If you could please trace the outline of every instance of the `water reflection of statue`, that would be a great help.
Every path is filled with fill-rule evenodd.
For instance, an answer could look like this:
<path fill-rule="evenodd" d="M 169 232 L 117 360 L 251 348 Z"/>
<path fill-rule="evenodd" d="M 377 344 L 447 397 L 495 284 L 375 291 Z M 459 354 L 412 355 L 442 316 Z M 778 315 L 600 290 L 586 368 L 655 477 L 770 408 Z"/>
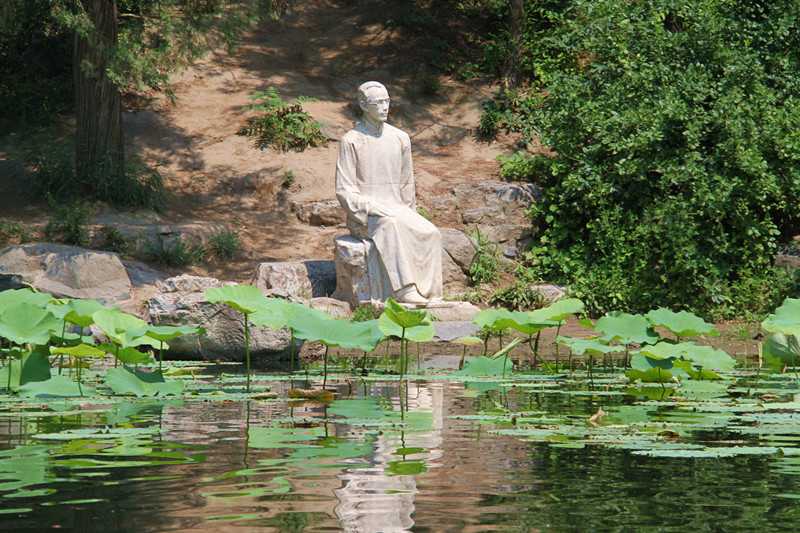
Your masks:
<path fill-rule="evenodd" d="M 382 84 L 373 81 L 362 84 L 358 90 L 359 105 L 364 114 L 361 122 L 341 138 L 336 175 L 336 194 L 347 215 L 347 225 L 354 237 L 372 239 L 378 252 L 388 286 L 384 294 L 392 294 L 397 301 L 408 303 L 424 303 L 442 296 L 441 237 L 437 228 L 417 213 L 409 135 L 386 122 L 390 103 L 388 92 Z"/>

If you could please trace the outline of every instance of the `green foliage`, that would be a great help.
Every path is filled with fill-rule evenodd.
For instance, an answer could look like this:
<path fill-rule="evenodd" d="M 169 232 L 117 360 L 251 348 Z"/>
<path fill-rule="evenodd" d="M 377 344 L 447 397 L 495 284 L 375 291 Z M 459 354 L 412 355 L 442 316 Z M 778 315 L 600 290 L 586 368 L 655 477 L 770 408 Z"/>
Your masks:
<path fill-rule="evenodd" d="M 775 312 L 767 317 L 762 323 L 762 328 L 767 331 L 772 332 L 800 335 L 800 299 L 792 298 L 787 298 Z"/>
<path fill-rule="evenodd" d="M 90 236 L 89 227 L 89 222 L 100 206 L 100 202 L 88 202 L 79 200 L 66 204 L 56 203 L 51 197 L 50 204 L 53 214 L 46 227 L 45 232 L 48 238 L 54 239 L 58 238 L 67 243 L 82 246 L 88 245 Z"/>
<path fill-rule="evenodd" d="M 423 77 L 421 81 L 421 90 L 423 94 L 430 96 L 434 96 L 439 94 L 442 88 L 441 82 L 438 76 L 433 75 L 429 75 Z"/>
<path fill-rule="evenodd" d="M 194 264 L 201 260 L 204 256 L 206 252 L 205 247 L 201 246 L 196 247 L 183 240 L 182 236 L 178 236 L 170 240 L 165 240 L 161 235 L 157 235 L 155 240 L 145 240 L 141 251 L 146 259 L 150 260 L 162 265 L 176 267 Z"/>
<path fill-rule="evenodd" d="M 290 189 L 295 180 L 295 176 L 292 170 L 287 170 L 284 175 L 284 178 L 281 184 L 283 189 Z"/>
<path fill-rule="evenodd" d="M 353 311 L 353 315 L 352 322 L 364 322 L 375 319 L 379 318 L 382 312 L 380 309 L 371 305 L 367 304 L 359 304 Z"/>
<path fill-rule="evenodd" d="M 121 172 L 116 170 L 109 154 L 93 174 L 81 179 L 76 175 L 73 148 L 69 143 L 56 143 L 45 146 L 35 146 L 26 153 L 26 166 L 15 173 L 16 178 L 23 182 L 23 191 L 28 195 L 35 198 L 50 198 L 58 202 L 67 202 L 81 200 L 88 198 L 117 205 L 148 208 L 159 210 L 164 208 L 164 191 L 163 180 L 157 166 L 149 166 L 135 158 L 129 158 Z"/>
<path fill-rule="evenodd" d="M 542 43 L 547 53 L 561 60 L 541 66 L 542 91 L 505 95 L 504 122 L 526 140 L 539 136 L 543 145 L 551 148 L 554 157 L 532 156 L 530 163 L 546 193 L 537 212 L 540 240 L 529 256 L 551 280 L 570 285 L 594 315 L 613 308 L 642 312 L 656 306 L 689 309 L 708 317 L 732 316 L 743 312 L 762 313 L 798 289 L 798 275 L 783 276 L 771 265 L 779 244 L 800 232 L 800 127 L 800 104 L 794 96 L 800 89 L 800 18 L 797 3 L 786 0 L 764 4 L 736 1 L 699 6 L 696 2 L 659 0 L 651 2 L 573 0 L 551 29 L 557 37 Z M 521 159 L 507 172 L 517 177 L 525 174 Z"/>
<path fill-rule="evenodd" d="M 24 244 L 33 240 L 33 235 L 32 231 L 19 223 L 11 222 L 7 223 L 0 223 L 0 246 L 3 247 L 16 244 Z"/>
<path fill-rule="evenodd" d="M 547 156 L 543 155 L 535 155 L 528 152 L 519 151 L 509 156 L 500 155 L 497 158 L 501 165 L 500 178 L 506 181 L 523 181 L 540 182 L 542 173 L 547 170 Z"/>
<path fill-rule="evenodd" d="M 324 143 L 326 138 L 320 133 L 322 124 L 313 120 L 309 115 L 302 110 L 301 102 L 314 101 L 314 99 L 301 96 L 291 102 L 284 102 L 274 87 L 269 87 L 266 92 L 258 91 L 249 99 L 256 102 L 242 109 L 258 111 L 261 115 L 247 120 L 247 126 L 240 132 L 256 139 L 257 146 L 262 149 L 271 146 L 282 151 L 294 150 L 301 151 L 310 146 L 314 147 Z"/>
<path fill-rule="evenodd" d="M 493 292 L 489 302 L 509 309 L 513 309 L 521 311 L 526 309 L 542 307 L 545 302 L 544 295 L 533 285 L 539 281 L 539 275 L 532 269 L 518 265 L 514 272 L 514 285 L 502 289 L 498 289 Z"/>
<path fill-rule="evenodd" d="M 132 249 L 132 244 L 118 229 L 112 226 L 104 226 L 100 228 L 100 234 L 103 240 L 102 246 L 104 250 L 110 251 L 122 255 L 126 255 L 130 253 Z"/>
<path fill-rule="evenodd" d="M 49 123 L 55 119 L 58 113 L 67 109 L 73 104 L 74 94 L 72 87 L 73 77 L 71 65 L 72 41 L 70 33 L 50 17 L 50 0 L 5 0 L 0 11 L 0 101 L 4 103 L 0 108 L 0 131 L 9 131 L 18 127 L 35 127 Z"/>
<path fill-rule="evenodd" d="M 499 267 L 499 259 L 498 246 L 496 243 L 488 242 L 477 227 L 473 230 L 468 231 L 477 240 L 477 249 L 474 257 L 472 263 L 469 268 L 469 274 L 472 281 L 478 284 L 491 282 L 497 279 Z"/>
<path fill-rule="evenodd" d="M 205 253 L 208 258 L 219 260 L 233 260 L 237 252 L 241 249 L 242 245 L 237 232 L 231 231 L 223 231 L 225 232 L 214 233 L 210 235 L 205 246 Z"/>
<path fill-rule="evenodd" d="M 108 370 L 106 380 L 109 387 L 117 394 L 132 394 L 138 397 L 151 396 L 181 395 L 185 386 L 183 381 L 179 380 L 166 381 L 159 370 L 148 372 L 133 370 L 126 366 Z"/>

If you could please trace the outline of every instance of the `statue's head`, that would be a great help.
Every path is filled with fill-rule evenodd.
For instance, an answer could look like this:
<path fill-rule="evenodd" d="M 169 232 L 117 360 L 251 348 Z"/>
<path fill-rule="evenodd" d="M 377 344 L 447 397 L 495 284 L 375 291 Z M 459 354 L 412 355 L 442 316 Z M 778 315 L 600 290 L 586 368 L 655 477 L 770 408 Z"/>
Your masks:
<path fill-rule="evenodd" d="M 383 84 L 375 81 L 370 81 L 362 84 L 358 89 L 358 98 L 359 106 L 364 113 L 365 117 L 372 121 L 376 125 L 387 121 L 390 103 L 388 92 Z"/>

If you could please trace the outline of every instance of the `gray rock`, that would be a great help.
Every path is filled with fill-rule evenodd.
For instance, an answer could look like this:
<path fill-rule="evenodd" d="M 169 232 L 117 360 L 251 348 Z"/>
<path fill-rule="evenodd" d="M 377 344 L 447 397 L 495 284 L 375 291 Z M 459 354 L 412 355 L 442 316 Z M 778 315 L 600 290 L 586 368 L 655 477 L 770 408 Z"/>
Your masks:
<path fill-rule="evenodd" d="M 443 289 L 445 294 L 454 294 L 462 292 L 466 289 L 467 283 L 467 277 L 459 266 L 455 262 L 449 254 L 442 247 L 442 277 Z"/>
<path fill-rule="evenodd" d="M 184 325 L 201 326 L 206 329 L 206 335 L 186 335 L 169 342 L 170 356 L 195 360 L 202 359 L 210 360 L 219 359 L 234 361 L 244 361 L 246 356 L 243 314 L 223 303 L 210 303 L 203 294 L 212 287 L 220 287 L 233 283 L 224 283 L 214 278 L 182 275 L 165 280 L 157 294 L 150 300 L 148 308 L 150 318 L 153 324 L 159 326 L 179 326 Z M 271 359 L 288 356 L 291 336 L 287 329 L 276 330 L 266 327 L 249 326 L 251 360 Z M 302 341 L 295 339 L 295 353 L 299 352 Z"/>
<path fill-rule="evenodd" d="M 336 290 L 336 273 L 334 261 L 316 260 L 309 261 L 262 263 L 258 265 L 251 284 L 257 287 L 263 292 L 269 291 L 273 294 L 285 297 L 291 295 L 305 298 L 330 296 Z"/>
<path fill-rule="evenodd" d="M 81 248 L 43 243 L 41 244 L 15 245 L 0 251 L 0 290 L 21 288 L 25 282 L 38 290 L 59 297 L 96 300 L 105 305 L 111 305 L 130 298 L 132 289 L 127 270 L 116 253 L 92 251 Z"/>
<path fill-rule="evenodd" d="M 295 213 L 298 219 L 313 226 L 335 226 L 345 224 L 346 220 L 346 215 L 338 200 L 334 199 L 330 199 L 304 202 L 297 201 L 292 203 L 291 208 Z"/>
<path fill-rule="evenodd" d="M 477 241 L 472 237 L 460 230 L 448 228 L 440 228 L 440 232 L 442 240 L 442 245 L 444 249 L 450 257 L 461 269 L 464 274 L 467 274 L 472 263 L 477 249 Z"/>
<path fill-rule="evenodd" d="M 480 329 L 477 325 L 470 322 L 462 321 L 437 321 L 433 323 L 435 334 L 434 340 L 437 340 L 449 342 L 461 337 L 468 336 L 474 336 Z"/>

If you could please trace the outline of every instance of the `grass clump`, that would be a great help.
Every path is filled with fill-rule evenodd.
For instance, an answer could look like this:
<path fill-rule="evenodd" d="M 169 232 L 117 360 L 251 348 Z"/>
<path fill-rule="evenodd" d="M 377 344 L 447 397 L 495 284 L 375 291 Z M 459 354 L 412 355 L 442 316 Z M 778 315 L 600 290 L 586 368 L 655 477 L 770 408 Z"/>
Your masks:
<path fill-rule="evenodd" d="M 13 222 L 7 223 L 0 223 L 0 246 L 6 246 L 18 244 L 22 244 L 33 241 L 33 232 L 19 223 Z"/>
<path fill-rule="evenodd" d="M 145 258 L 164 266 L 177 267 L 195 264 L 205 256 L 206 250 L 204 246 L 199 246 L 195 247 L 183 240 L 182 236 L 178 236 L 173 239 L 166 240 L 159 234 L 155 240 L 146 240 L 142 251 Z"/>
<path fill-rule="evenodd" d="M 205 254 L 207 258 L 219 260 L 232 260 L 241 248 L 242 244 L 237 232 L 231 231 L 225 231 L 211 234 L 205 246 Z"/>
<path fill-rule="evenodd" d="M 472 282 L 477 284 L 494 282 L 498 277 L 499 263 L 499 254 L 497 244 L 487 241 L 486 236 L 481 233 L 477 226 L 474 231 L 470 229 L 469 233 L 477 240 L 477 249 L 472 263 L 469 268 L 469 274 Z"/>

